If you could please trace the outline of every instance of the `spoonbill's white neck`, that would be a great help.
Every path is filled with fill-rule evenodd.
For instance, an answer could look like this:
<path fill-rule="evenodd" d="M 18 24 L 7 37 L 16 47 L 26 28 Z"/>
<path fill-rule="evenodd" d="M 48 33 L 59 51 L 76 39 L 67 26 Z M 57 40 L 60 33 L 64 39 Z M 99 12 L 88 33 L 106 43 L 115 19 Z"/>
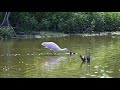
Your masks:
<path fill-rule="evenodd" d="M 64 49 L 61 49 L 58 51 L 63 52 L 68 52 L 70 51 L 66 48 L 62 48 Z"/>

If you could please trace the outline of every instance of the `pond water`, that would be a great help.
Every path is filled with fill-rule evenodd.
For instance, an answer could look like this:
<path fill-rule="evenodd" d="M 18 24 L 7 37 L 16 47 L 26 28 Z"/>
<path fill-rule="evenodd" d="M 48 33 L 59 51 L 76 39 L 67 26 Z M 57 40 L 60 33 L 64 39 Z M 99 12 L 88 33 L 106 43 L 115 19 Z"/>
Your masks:
<path fill-rule="evenodd" d="M 119 36 L 86 36 L 84 37 L 80 36 L 76 36 L 72 35 L 74 36 L 69 36 L 53 38 L 35 39 L 28 39 L 20 40 L 22 39 L 16 40 L 1 40 L 0 43 L 0 78 L 120 78 L 120 40 Z M 56 51 L 55 55 L 48 55 L 48 49 L 43 47 L 41 43 L 45 41 L 52 41 L 56 43 L 62 48 L 67 48 L 73 52 L 78 53 L 70 56 L 69 54 L 61 53 L 57 53 Z M 80 59 L 79 55 L 85 55 L 86 53 L 86 49 L 90 49 L 90 59 L 91 57 L 90 63 L 84 62 Z"/>

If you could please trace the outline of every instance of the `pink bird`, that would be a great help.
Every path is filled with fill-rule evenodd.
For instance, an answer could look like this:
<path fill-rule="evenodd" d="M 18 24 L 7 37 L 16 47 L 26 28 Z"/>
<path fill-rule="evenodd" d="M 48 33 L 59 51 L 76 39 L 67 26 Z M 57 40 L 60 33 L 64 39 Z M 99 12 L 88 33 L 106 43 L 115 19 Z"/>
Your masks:
<path fill-rule="evenodd" d="M 46 46 L 44 47 L 50 49 L 50 53 L 51 51 L 64 52 L 71 52 L 66 48 L 61 49 L 58 45 L 53 42 L 44 42 L 40 45 Z M 53 52 L 52 53 L 53 55 Z"/>

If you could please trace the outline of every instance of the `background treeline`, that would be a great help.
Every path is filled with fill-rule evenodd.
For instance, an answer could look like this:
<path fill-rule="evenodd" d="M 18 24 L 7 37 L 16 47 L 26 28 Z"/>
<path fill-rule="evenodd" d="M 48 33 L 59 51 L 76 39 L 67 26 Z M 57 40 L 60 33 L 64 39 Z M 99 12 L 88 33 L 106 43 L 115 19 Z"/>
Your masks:
<path fill-rule="evenodd" d="M 42 31 L 58 32 L 67 33 L 88 33 L 95 32 L 93 33 L 104 32 L 119 31 L 120 29 L 120 13 L 118 12 L 11 12 L 10 17 L 9 16 L 10 23 L 14 28 L 16 33 L 18 32 L 35 33 Z M 0 12 L 0 23 L 2 23 L 5 13 L 6 12 Z"/>

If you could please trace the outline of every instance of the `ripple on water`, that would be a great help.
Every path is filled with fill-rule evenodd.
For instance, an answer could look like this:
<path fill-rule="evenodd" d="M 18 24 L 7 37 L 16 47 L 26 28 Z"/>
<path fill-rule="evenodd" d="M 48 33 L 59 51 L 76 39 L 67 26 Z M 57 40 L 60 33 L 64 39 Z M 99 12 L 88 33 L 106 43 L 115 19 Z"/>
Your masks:
<path fill-rule="evenodd" d="M 104 70 L 99 70 L 102 72 L 104 72 Z"/>
<path fill-rule="evenodd" d="M 94 68 L 98 68 L 100 66 L 94 66 Z"/>
<path fill-rule="evenodd" d="M 99 72 L 95 72 L 93 73 L 97 73 Z"/>
<path fill-rule="evenodd" d="M 104 66 L 107 67 L 109 66 Z"/>
<path fill-rule="evenodd" d="M 99 78 L 105 78 L 105 76 L 99 76 Z"/>
<path fill-rule="evenodd" d="M 112 78 L 114 77 L 110 77 L 108 76 L 109 77 L 103 76 L 99 76 L 99 78 Z"/>
<path fill-rule="evenodd" d="M 35 54 L 30 54 L 33 55 Z"/>
<path fill-rule="evenodd" d="M 105 71 L 108 73 L 113 73 L 113 71 Z"/>
<path fill-rule="evenodd" d="M 97 75 L 89 75 L 93 77 Z"/>
<path fill-rule="evenodd" d="M 90 75 L 88 72 L 86 75 Z"/>
<path fill-rule="evenodd" d="M 5 69 L 5 71 L 8 71 L 8 69 Z"/>
<path fill-rule="evenodd" d="M 82 78 L 86 78 L 84 77 L 79 77 Z"/>
<path fill-rule="evenodd" d="M 6 66 L 2 68 L 3 70 L 8 71 L 10 68 Z"/>

